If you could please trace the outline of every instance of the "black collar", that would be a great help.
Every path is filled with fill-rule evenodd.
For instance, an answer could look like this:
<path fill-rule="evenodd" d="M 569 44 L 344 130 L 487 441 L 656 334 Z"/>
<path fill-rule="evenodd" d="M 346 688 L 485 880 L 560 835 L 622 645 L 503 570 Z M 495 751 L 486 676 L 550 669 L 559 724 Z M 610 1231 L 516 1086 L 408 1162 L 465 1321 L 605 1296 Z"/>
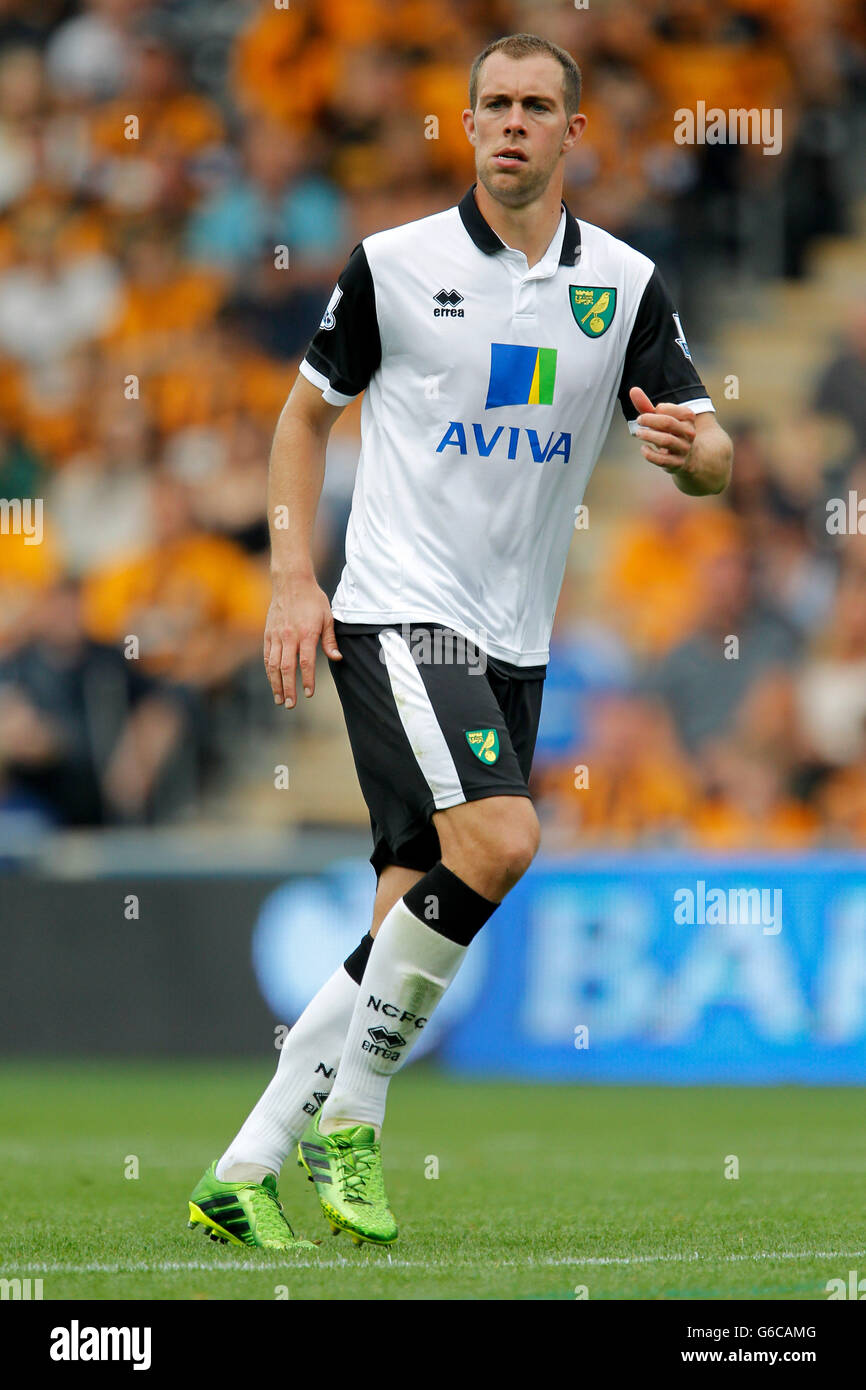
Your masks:
<path fill-rule="evenodd" d="M 493 254 L 503 249 L 504 244 L 485 219 L 479 208 L 474 195 L 476 184 L 472 185 L 459 202 L 458 209 L 464 227 L 476 246 L 487 254 Z M 566 217 L 566 222 L 559 264 L 573 266 L 579 254 L 581 242 L 579 224 L 563 201 Z"/>

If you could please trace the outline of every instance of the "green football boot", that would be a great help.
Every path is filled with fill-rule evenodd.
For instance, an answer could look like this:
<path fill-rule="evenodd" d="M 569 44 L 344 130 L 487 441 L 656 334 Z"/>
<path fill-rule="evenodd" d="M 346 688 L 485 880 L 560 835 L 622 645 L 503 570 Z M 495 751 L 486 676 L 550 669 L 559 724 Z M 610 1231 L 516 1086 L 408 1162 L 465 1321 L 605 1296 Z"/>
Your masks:
<path fill-rule="evenodd" d="M 357 1246 L 364 1241 L 380 1245 L 390 1244 L 397 1238 L 398 1230 L 385 1193 L 380 1148 L 371 1126 L 361 1124 L 326 1135 L 319 1133 L 320 1113 L 312 1119 L 298 1146 L 299 1163 L 307 1172 L 316 1189 L 323 1211 L 334 1233 L 347 1230 Z"/>
<path fill-rule="evenodd" d="M 189 1230 L 201 1226 L 212 1240 L 272 1250 L 297 1251 L 316 1250 L 316 1245 L 296 1237 L 284 1213 L 278 1196 L 276 1178 L 267 1173 L 262 1183 L 221 1181 L 215 1177 L 215 1159 L 200 1180 L 189 1199 Z"/>

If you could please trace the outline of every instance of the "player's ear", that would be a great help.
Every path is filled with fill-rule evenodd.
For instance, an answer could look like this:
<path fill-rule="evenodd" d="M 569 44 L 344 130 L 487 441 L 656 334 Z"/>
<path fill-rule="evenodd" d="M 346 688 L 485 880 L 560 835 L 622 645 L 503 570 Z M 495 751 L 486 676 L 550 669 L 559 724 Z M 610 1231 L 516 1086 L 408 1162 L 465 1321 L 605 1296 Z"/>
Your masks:
<path fill-rule="evenodd" d="M 571 149 L 578 143 L 581 138 L 587 122 L 586 116 L 582 113 L 574 113 L 568 120 L 567 125 L 564 135 L 564 142 L 563 149 Z"/>

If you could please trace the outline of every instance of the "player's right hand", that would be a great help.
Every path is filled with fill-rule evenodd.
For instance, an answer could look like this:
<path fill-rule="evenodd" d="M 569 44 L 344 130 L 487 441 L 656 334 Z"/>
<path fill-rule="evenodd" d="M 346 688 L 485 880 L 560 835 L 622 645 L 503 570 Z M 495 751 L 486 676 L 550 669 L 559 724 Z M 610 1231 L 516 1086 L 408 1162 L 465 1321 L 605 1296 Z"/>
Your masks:
<path fill-rule="evenodd" d="M 342 659 L 336 640 L 333 618 L 327 596 L 313 579 L 276 581 L 266 621 L 264 637 L 264 663 L 276 703 L 292 708 L 296 701 L 296 670 L 300 664 L 302 686 L 306 696 L 311 697 L 315 688 L 315 664 L 317 644 L 321 638 L 323 652 L 332 659 Z"/>

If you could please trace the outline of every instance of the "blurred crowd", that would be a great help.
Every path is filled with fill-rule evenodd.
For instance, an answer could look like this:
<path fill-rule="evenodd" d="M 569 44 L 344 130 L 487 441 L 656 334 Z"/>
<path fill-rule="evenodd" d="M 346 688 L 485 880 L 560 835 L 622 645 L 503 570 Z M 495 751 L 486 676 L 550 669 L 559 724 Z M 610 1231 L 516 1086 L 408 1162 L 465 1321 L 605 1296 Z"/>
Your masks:
<path fill-rule="evenodd" d="M 536 0 L 291 0 L 291 6 L 247 0 L 0 0 L 0 499 L 43 499 L 40 541 L 6 526 L 0 536 L 0 816 L 63 825 L 142 824 L 194 813 L 204 791 L 232 775 L 244 731 L 273 730 L 274 710 L 261 665 L 261 635 L 269 594 L 265 489 L 270 434 L 349 249 L 364 235 L 456 203 L 475 176 L 461 121 L 472 58 L 494 37 L 523 30 L 541 33 L 572 51 L 584 71 L 588 131 L 568 165 L 566 196 L 573 211 L 643 249 L 690 298 L 690 326 L 700 321 L 700 282 L 709 267 L 766 268 L 766 240 L 749 228 L 771 206 L 780 231 L 774 274 L 797 278 L 816 234 L 847 231 L 850 142 L 866 103 L 866 21 L 856 0 L 596 0 L 587 8 Z M 769 438 L 746 421 L 738 432 L 736 485 L 723 505 L 702 508 L 674 492 L 611 532 L 592 624 L 562 601 L 539 757 L 538 790 L 553 837 L 644 840 L 696 835 L 707 844 L 866 838 L 864 538 L 831 547 L 820 519 L 824 488 L 865 484 L 866 314 L 816 386 L 815 406 L 848 420 L 858 445 L 844 457 L 800 463 L 803 439 Z M 768 159 L 754 146 L 684 146 L 673 142 L 673 111 L 696 104 L 785 108 L 784 153 Z M 357 449 L 357 401 L 335 426 L 314 550 L 318 579 L 329 593 L 338 580 Z M 718 678 L 719 633 L 740 633 L 740 652 Z M 593 766 L 592 793 L 574 791 L 572 768 L 583 761 Z"/>

